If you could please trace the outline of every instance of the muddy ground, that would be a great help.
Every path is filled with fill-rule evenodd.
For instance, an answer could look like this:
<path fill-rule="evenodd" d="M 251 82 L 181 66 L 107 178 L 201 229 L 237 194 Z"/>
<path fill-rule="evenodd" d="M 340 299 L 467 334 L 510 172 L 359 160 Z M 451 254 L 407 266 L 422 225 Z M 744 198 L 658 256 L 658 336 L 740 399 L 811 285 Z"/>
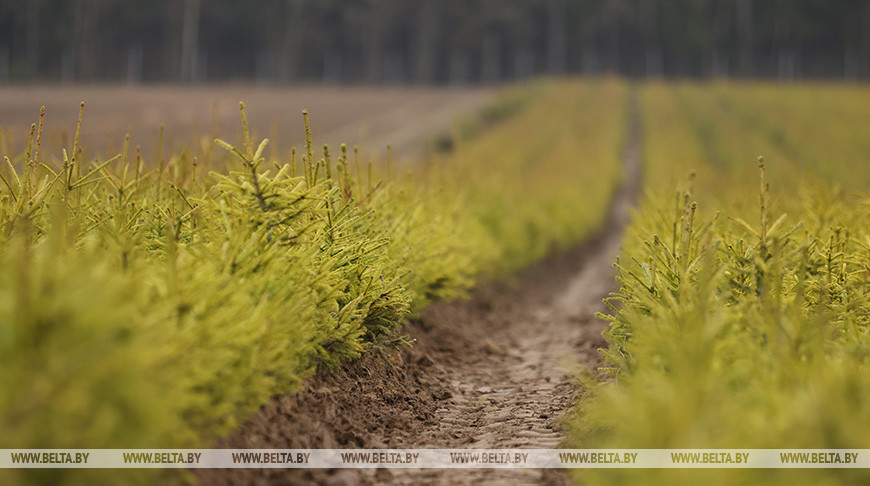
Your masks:
<path fill-rule="evenodd" d="M 602 299 L 615 287 L 613 266 L 629 211 L 639 190 L 639 121 L 633 116 L 625 154 L 626 181 L 616 196 L 606 227 L 586 243 L 520 272 L 508 281 L 482 287 L 468 301 L 435 303 L 424 310 L 420 318 L 407 323 L 403 331 L 417 342 L 385 359 L 372 356 L 340 368 L 336 374 L 319 373 L 298 393 L 273 399 L 236 434 L 215 446 L 225 448 L 558 448 L 563 438 L 563 424 L 580 390 L 571 373 L 583 369 L 595 372 L 601 360 L 597 349 L 605 345 L 601 333 L 605 324 L 593 314 L 604 309 Z M 203 484 L 316 484 L 339 485 L 380 484 L 566 484 L 568 478 L 559 470 L 512 470 L 478 469 L 417 470 L 406 469 L 328 470 L 229 469 L 196 471 Z"/>
<path fill-rule="evenodd" d="M 5 137 L 11 128 L 15 154 L 25 150 L 31 124 L 38 122 L 41 105 L 47 106 L 43 142 L 47 149 L 59 152 L 59 147 L 71 148 L 81 100 L 86 102 L 80 143 L 94 156 L 114 155 L 122 150 L 125 134 L 131 133 L 130 154 L 140 144 L 147 162 L 155 157 L 160 126 L 165 125 L 167 153 L 219 137 L 236 141 L 241 127 L 238 102 L 245 101 L 250 126 L 258 137 L 273 139 L 271 147 L 279 151 L 276 155 L 287 158 L 290 145 L 300 147 L 305 143 L 301 111 L 306 108 L 310 114 L 316 148 L 327 143 L 336 150 L 339 144 L 358 145 L 366 152 L 362 155 L 381 156 L 389 142 L 399 156 L 413 157 L 412 150 L 425 145 L 426 137 L 448 133 L 456 120 L 474 114 L 498 92 L 495 88 L 370 87 L 320 86 L 270 87 L 243 85 L 175 86 L 16 86 L 0 88 L 0 125 L 5 133 L 0 133 L 0 152 Z"/>

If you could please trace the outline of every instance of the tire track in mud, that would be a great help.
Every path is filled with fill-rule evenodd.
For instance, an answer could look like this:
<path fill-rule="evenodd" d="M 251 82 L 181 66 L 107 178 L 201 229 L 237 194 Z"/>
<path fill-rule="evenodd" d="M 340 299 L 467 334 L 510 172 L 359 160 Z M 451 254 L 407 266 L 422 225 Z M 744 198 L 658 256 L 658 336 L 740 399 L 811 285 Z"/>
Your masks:
<path fill-rule="evenodd" d="M 572 369 L 593 369 L 601 363 L 597 349 L 605 345 L 601 333 L 605 325 L 593 315 L 603 309 L 602 299 L 615 287 L 613 263 L 641 183 L 640 153 L 641 129 L 635 97 L 630 95 L 628 127 L 623 157 L 624 179 L 616 194 L 605 227 L 588 242 L 570 251 L 519 272 L 511 281 L 480 289 L 468 302 L 436 302 L 423 311 L 420 318 L 407 324 L 404 331 L 417 341 L 414 347 L 399 351 L 385 359 L 370 357 L 348 365 L 331 374 L 319 373 L 296 394 L 276 398 L 235 435 L 218 443 L 216 447 L 241 448 L 558 448 L 563 438 L 563 422 L 579 391 L 571 375 Z M 558 470 L 441 469 L 295 470 L 237 469 L 195 471 L 204 484 L 319 484 L 342 485 L 375 484 L 567 484 L 568 478 Z"/>

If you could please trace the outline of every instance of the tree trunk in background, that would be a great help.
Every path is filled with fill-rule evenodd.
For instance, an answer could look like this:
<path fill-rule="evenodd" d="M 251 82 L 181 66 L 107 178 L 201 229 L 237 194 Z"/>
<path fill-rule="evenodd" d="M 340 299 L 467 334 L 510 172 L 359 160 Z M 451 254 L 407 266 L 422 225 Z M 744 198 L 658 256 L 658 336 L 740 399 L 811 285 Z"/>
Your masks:
<path fill-rule="evenodd" d="M 380 37 L 375 31 L 370 31 L 367 35 L 364 44 L 364 80 L 368 83 L 376 84 L 380 82 L 381 78 L 382 64 L 382 51 L 380 47 Z"/>
<path fill-rule="evenodd" d="M 377 25 L 373 25 L 366 33 L 363 46 L 364 74 L 364 78 L 366 82 L 374 84 L 378 83 L 382 80 L 383 62 L 383 53 L 380 22 L 376 21 Z"/>
<path fill-rule="evenodd" d="M 664 70 L 662 51 L 659 38 L 658 27 L 658 9 L 657 0 L 642 0 L 639 6 L 638 12 L 641 35 L 645 49 L 645 62 L 644 71 L 645 75 L 654 77 L 661 76 Z"/>
<path fill-rule="evenodd" d="M 566 65 L 567 57 L 566 53 L 567 33 L 566 27 L 567 15 L 566 5 L 564 0 L 548 0 L 547 41 L 547 72 L 555 74 L 563 74 L 566 70 Z"/>
<path fill-rule="evenodd" d="M 40 0 L 27 0 L 27 61 L 28 77 L 35 80 L 39 74 L 39 10 Z"/>
<path fill-rule="evenodd" d="M 741 77 L 749 77 L 753 75 L 753 43 L 752 26 L 753 22 L 752 7 L 752 0 L 737 0 L 736 5 L 737 34 L 738 40 L 738 72 Z"/>
<path fill-rule="evenodd" d="M 9 82 L 10 75 L 9 48 L 4 44 L 0 46 L 0 84 L 4 84 Z"/>
<path fill-rule="evenodd" d="M 581 15 L 580 24 L 580 51 L 581 57 L 580 64 L 581 74 L 585 76 L 594 76 L 600 73 L 600 33 L 596 31 L 596 27 L 601 25 L 602 16 L 598 15 L 590 15 Z"/>
<path fill-rule="evenodd" d="M 484 83 L 497 83 L 501 81 L 502 77 L 502 45 L 500 35 L 488 32 L 483 39 L 482 52 L 481 79 Z"/>
<path fill-rule="evenodd" d="M 323 66 L 323 73 L 322 80 L 324 84 L 340 84 L 343 82 L 344 78 L 343 57 L 341 52 L 335 51 L 329 51 L 324 54 Z"/>
<path fill-rule="evenodd" d="M 298 79 L 299 75 L 299 56 L 302 39 L 303 17 L 303 12 L 306 0 L 286 0 L 285 7 L 284 31 L 278 57 L 277 75 L 279 81 L 284 82 L 294 81 Z"/>
<path fill-rule="evenodd" d="M 844 32 L 843 41 L 843 78 L 850 81 L 856 81 L 862 78 L 864 68 L 867 58 L 868 22 L 870 22 L 870 3 L 855 3 L 852 9 L 847 9 L 842 20 L 842 28 Z"/>
<path fill-rule="evenodd" d="M 618 19 L 614 18 L 611 18 L 607 30 L 606 37 L 605 52 L 607 57 L 606 62 L 606 69 L 611 73 L 619 73 L 621 65 L 620 54 L 620 31 Z"/>
<path fill-rule="evenodd" d="M 136 44 L 129 46 L 127 54 L 127 67 L 126 72 L 127 80 L 127 84 L 134 85 L 141 83 L 143 70 L 143 61 L 144 53 L 142 44 Z"/>
<path fill-rule="evenodd" d="M 164 38 L 160 46 L 161 48 L 160 78 L 165 81 L 170 82 L 178 82 L 180 78 L 179 70 L 180 66 L 182 20 L 178 12 L 177 3 L 167 3 L 163 11 Z"/>
<path fill-rule="evenodd" d="M 450 54 L 448 76 L 448 82 L 452 85 L 463 85 L 469 83 L 471 79 L 471 69 L 469 57 L 467 53 L 459 49 L 453 49 Z"/>
<path fill-rule="evenodd" d="M 788 10 L 791 6 L 788 1 L 779 0 L 776 5 L 774 27 L 769 63 L 771 69 L 776 69 L 770 74 L 775 74 L 780 81 L 793 81 L 797 77 L 799 64 L 798 51 L 793 38 L 793 29 Z"/>
<path fill-rule="evenodd" d="M 435 76 L 437 69 L 437 52 L 441 23 L 442 0 L 422 0 L 417 22 L 417 30 L 414 66 L 414 79 L 417 83 L 426 84 L 431 84 L 436 81 Z"/>
<path fill-rule="evenodd" d="M 403 85 L 406 81 L 406 70 L 404 57 L 400 51 L 388 51 L 384 57 L 382 77 L 382 83 L 388 85 Z"/>
<path fill-rule="evenodd" d="M 861 26 L 861 32 L 859 36 L 859 77 L 862 79 L 866 79 L 870 78 L 870 1 L 864 5 Z"/>
<path fill-rule="evenodd" d="M 523 46 L 515 50 L 514 59 L 514 66 L 513 75 L 514 79 L 521 80 L 534 76 L 535 72 L 535 52 L 531 47 Z"/>
<path fill-rule="evenodd" d="M 719 38 L 718 27 L 722 16 L 714 2 L 708 2 L 699 6 L 699 18 L 709 33 L 707 38 L 703 42 L 703 58 L 702 63 L 697 72 L 704 78 L 711 78 L 717 76 L 717 66 L 719 63 L 718 59 L 717 42 Z"/>
<path fill-rule="evenodd" d="M 711 7 L 713 32 L 712 41 L 712 47 L 713 51 L 710 69 L 712 77 L 716 78 L 726 76 L 728 76 L 730 70 L 727 48 L 729 38 L 729 34 L 732 23 L 732 18 L 730 14 L 732 11 L 727 3 L 716 3 Z"/>
<path fill-rule="evenodd" d="M 197 73 L 198 59 L 199 22 L 200 14 L 201 0 L 184 0 L 181 46 L 180 73 L 180 78 L 182 82 L 191 82 L 195 81 L 200 73 Z"/>
<path fill-rule="evenodd" d="M 99 12 L 99 0 L 77 0 L 74 7 L 74 21 L 75 25 L 74 32 L 74 71 L 75 79 L 79 81 L 92 81 L 96 74 L 96 37 Z"/>

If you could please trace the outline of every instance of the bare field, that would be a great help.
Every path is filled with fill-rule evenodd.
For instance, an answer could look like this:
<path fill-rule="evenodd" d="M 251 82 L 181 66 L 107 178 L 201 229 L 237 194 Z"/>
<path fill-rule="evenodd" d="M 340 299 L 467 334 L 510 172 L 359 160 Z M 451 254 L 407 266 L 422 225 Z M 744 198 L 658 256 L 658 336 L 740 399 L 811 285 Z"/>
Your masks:
<path fill-rule="evenodd" d="M 250 126 L 257 136 L 273 138 L 273 150 L 288 150 L 291 145 L 300 146 L 305 142 L 301 110 L 309 110 L 316 147 L 325 143 L 336 146 L 341 143 L 360 146 L 366 154 L 382 153 L 387 144 L 391 144 L 399 155 L 409 155 L 429 137 L 448 131 L 456 120 L 481 108 L 497 91 L 492 88 L 433 88 L 411 87 L 390 88 L 309 86 L 291 87 L 262 87 L 245 85 L 183 87 L 173 86 L 128 87 L 124 86 L 33 87 L 19 86 L 0 88 L 0 127 L 12 134 L 13 151 L 18 153 L 24 150 L 31 124 L 37 122 L 41 105 L 47 107 L 43 143 L 50 150 L 71 146 L 80 102 L 86 102 L 80 143 L 94 156 L 118 153 L 122 148 L 125 135 L 131 134 L 131 152 L 139 144 L 147 159 L 156 150 L 160 125 L 165 126 L 165 141 L 168 150 L 209 141 L 217 136 L 234 141 L 240 133 L 239 100 L 245 103 Z"/>

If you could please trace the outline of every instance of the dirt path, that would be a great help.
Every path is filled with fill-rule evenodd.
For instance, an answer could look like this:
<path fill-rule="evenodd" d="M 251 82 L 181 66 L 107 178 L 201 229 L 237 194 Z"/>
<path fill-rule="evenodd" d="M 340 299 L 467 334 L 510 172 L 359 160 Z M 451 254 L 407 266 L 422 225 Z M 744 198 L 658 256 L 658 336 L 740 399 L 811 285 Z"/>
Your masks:
<path fill-rule="evenodd" d="M 554 448 L 560 445 L 563 432 L 561 423 L 578 391 L 569 373 L 578 367 L 593 368 L 599 363 L 598 348 L 604 345 L 601 335 L 604 324 L 593 315 L 602 308 L 601 300 L 614 288 L 613 267 L 625 223 L 640 186 L 640 129 L 637 115 L 633 111 L 624 156 L 626 180 L 615 199 L 607 225 L 590 243 L 520 272 L 512 282 L 479 290 L 469 302 L 437 303 L 426 309 L 420 319 L 408 324 L 405 332 L 418 341 L 415 346 L 383 359 L 373 357 L 348 366 L 331 375 L 321 374 L 310 380 L 304 391 L 276 399 L 245 425 L 241 433 L 220 443 L 219 448 Z M 567 480 L 559 470 L 413 470 L 385 469 L 328 471 L 316 470 L 245 470 L 199 471 L 204 484 L 445 484 L 564 484 Z"/>

